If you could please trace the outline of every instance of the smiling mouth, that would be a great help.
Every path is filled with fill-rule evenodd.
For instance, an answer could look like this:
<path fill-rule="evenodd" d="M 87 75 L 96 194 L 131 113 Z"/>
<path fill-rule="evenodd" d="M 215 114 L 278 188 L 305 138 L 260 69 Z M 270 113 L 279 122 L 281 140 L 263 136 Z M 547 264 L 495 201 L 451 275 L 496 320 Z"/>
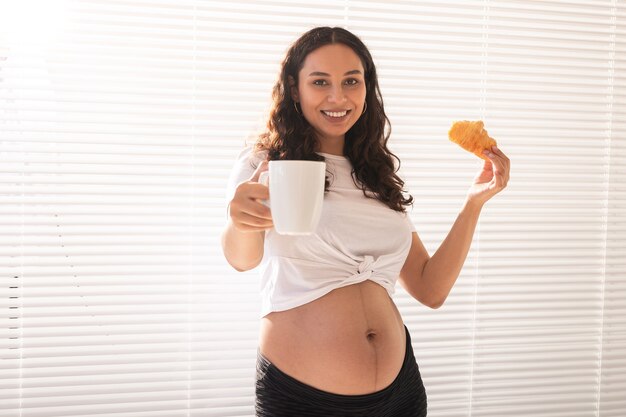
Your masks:
<path fill-rule="evenodd" d="M 346 110 L 339 112 L 332 112 L 323 110 L 320 112 L 329 118 L 339 120 L 347 116 L 351 111 L 352 110 Z"/>

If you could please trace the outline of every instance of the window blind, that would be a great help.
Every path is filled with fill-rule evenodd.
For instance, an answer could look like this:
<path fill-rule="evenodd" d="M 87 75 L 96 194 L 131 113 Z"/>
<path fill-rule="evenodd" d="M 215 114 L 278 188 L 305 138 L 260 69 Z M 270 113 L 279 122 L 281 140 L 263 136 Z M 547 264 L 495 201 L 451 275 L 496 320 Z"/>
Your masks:
<path fill-rule="evenodd" d="M 481 120 L 513 163 L 509 186 L 484 207 L 464 269 L 444 306 L 434 311 L 417 303 L 398 284 L 394 299 L 410 332 L 429 399 L 429 414 L 437 416 L 622 416 L 626 411 L 626 144 L 626 2 L 621 0 L 587 1 L 315 1 L 68 0 L 0 3 L 0 119 L 1 298 L 0 417 L 103 416 L 129 417 L 254 416 L 254 379 L 260 305 L 257 270 L 238 274 L 223 259 L 219 237 L 225 222 L 225 185 L 237 152 L 264 125 L 272 87 L 287 47 L 302 33 L 317 25 L 343 26 L 361 37 L 373 54 L 392 131 L 389 146 L 402 160 L 399 173 L 416 202 L 410 216 L 431 256 L 449 232 L 480 163 L 446 138 L 453 120 Z"/>

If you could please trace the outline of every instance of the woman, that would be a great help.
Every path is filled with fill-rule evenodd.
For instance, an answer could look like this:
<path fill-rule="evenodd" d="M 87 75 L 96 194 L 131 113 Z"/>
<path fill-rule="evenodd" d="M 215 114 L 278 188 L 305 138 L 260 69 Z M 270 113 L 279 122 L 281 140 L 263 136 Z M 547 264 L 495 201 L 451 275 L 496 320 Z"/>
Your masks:
<path fill-rule="evenodd" d="M 257 365 L 256 416 L 426 416 L 426 394 L 411 345 L 409 333 L 391 297 L 396 280 L 418 301 L 432 308 L 441 307 L 463 266 L 483 203 L 505 187 L 509 174 L 509 159 L 495 148 L 467 194 L 466 201 L 446 240 L 431 258 L 424 248 L 404 207 L 414 200 L 401 194 L 404 183 L 396 174 L 395 156 L 387 148 L 386 117 L 371 54 L 359 38 L 343 28 L 317 27 L 302 35 L 288 50 L 273 92 L 273 103 L 266 132 L 260 135 L 254 147 L 243 149 L 231 175 L 229 187 L 229 222 L 222 235 L 222 245 L 227 261 L 240 272 L 261 265 L 262 313 Z M 261 172 L 267 170 L 267 160 L 293 159 L 326 161 L 327 173 L 323 211 L 316 233 L 308 236 L 282 236 L 274 232 L 271 211 L 259 201 L 270 198 L 268 188 L 257 181 Z"/>

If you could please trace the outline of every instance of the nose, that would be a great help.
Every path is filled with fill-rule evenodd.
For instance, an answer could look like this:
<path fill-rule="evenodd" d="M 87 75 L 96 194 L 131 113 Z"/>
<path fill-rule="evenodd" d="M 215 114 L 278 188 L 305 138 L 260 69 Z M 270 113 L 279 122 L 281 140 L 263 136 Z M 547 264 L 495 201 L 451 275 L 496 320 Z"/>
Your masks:
<path fill-rule="evenodd" d="M 342 88 L 342 86 L 338 85 L 340 86 L 334 86 L 330 92 L 328 98 L 330 102 L 342 102 L 346 100 L 347 99 Z"/>

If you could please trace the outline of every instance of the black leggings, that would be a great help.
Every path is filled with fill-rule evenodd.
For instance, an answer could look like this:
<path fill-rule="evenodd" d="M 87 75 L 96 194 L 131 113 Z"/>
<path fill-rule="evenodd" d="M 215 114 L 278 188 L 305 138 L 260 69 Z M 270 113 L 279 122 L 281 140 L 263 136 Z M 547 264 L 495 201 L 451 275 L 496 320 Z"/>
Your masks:
<path fill-rule="evenodd" d="M 257 350 L 256 404 L 255 408 L 257 417 L 398 417 L 419 417 L 427 415 L 427 397 L 412 347 L 409 332 L 405 325 L 406 339 L 406 347 L 404 361 L 397 377 L 388 387 L 370 394 L 356 395 L 345 395 L 332 393 L 312 387 L 284 373 L 273 364 Z"/>

